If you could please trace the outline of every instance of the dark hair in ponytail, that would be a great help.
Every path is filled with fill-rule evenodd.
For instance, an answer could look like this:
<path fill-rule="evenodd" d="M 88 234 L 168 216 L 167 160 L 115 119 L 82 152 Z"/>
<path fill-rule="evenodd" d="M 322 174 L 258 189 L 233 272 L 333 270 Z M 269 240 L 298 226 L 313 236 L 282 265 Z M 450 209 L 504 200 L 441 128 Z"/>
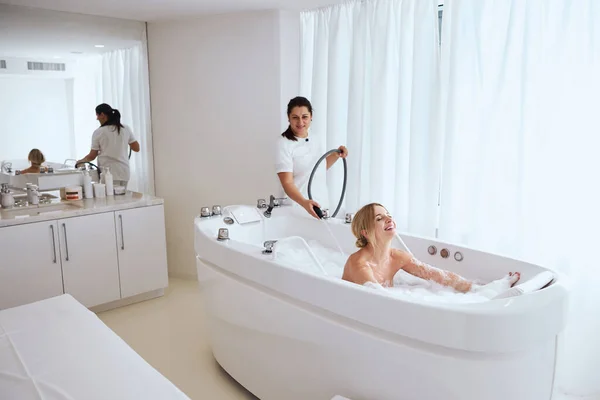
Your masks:
<path fill-rule="evenodd" d="M 102 103 L 95 108 L 96 114 L 98 115 L 104 113 L 109 119 L 101 126 L 106 126 L 110 125 L 115 126 L 120 135 L 120 129 L 125 127 L 120 123 L 121 116 L 120 112 L 116 109 L 114 109 L 109 105 L 105 103 Z"/>
<path fill-rule="evenodd" d="M 299 96 L 290 100 L 287 107 L 287 112 L 288 118 L 295 107 L 306 107 L 311 115 L 312 116 L 313 111 L 312 106 L 309 100 L 304 97 Z M 292 130 L 290 125 L 281 135 L 292 141 L 298 141 Z"/>

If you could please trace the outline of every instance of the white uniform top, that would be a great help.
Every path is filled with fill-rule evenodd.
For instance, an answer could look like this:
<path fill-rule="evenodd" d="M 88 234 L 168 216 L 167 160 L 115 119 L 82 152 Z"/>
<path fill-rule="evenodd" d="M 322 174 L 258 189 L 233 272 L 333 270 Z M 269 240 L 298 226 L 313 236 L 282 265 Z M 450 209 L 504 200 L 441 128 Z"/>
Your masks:
<path fill-rule="evenodd" d="M 324 155 L 320 141 L 313 137 L 312 140 L 297 137 L 297 141 L 288 140 L 286 137 L 280 136 L 277 142 L 276 158 L 275 167 L 276 173 L 285 172 L 292 172 L 294 182 L 303 196 L 308 200 L 308 183 L 313 169 L 320 157 Z M 311 184 L 311 191 L 312 199 L 316 201 L 322 208 L 329 208 L 329 201 L 326 183 L 326 161 L 324 158 L 321 162 L 317 171 L 316 171 Z"/>
<path fill-rule="evenodd" d="M 119 133 L 114 125 L 108 125 L 101 127 L 94 131 L 92 138 L 92 142 L 91 149 L 99 151 L 98 161 L 99 167 L 109 167 L 114 180 L 119 180 L 128 181 L 130 177 L 130 172 L 128 154 L 129 144 L 137 141 L 129 127 L 125 126 L 121 128 Z"/>

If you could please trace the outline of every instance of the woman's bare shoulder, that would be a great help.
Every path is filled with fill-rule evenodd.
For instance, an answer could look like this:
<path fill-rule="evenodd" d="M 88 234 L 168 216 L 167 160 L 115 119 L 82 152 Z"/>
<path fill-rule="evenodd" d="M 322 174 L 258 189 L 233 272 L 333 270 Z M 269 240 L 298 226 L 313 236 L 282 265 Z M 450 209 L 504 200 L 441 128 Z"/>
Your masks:
<path fill-rule="evenodd" d="M 355 271 L 365 265 L 366 261 L 364 251 L 361 249 L 350 255 L 346 261 L 344 268 L 344 273 L 346 274 L 351 273 Z"/>
<path fill-rule="evenodd" d="M 367 261 L 368 261 L 368 257 L 367 253 L 363 249 L 359 249 L 359 250 L 349 256 L 346 263 L 347 266 L 359 266 Z"/>
<path fill-rule="evenodd" d="M 404 264 L 409 262 L 414 258 L 413 255 L 405 251 L 398 249 L 393 248 L 392 250 L 391 248 L 391 255 L 394 259 L 395 261 L 400 262 Z"/>
<path fill-rule="evenodd" d="M 344 267 L 342 279 L 350 281 L 355 283 L 362 284 L 366 281 L 372 281 L 372 272 L 369 266 L 369 257 L 367 252 L 361 249 L 349 256 Z"/>

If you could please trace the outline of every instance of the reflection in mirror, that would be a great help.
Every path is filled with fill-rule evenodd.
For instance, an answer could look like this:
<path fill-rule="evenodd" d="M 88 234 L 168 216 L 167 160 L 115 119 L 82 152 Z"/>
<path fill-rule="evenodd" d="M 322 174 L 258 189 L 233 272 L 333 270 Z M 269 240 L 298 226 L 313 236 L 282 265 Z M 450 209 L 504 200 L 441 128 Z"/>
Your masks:
<path fill-rule="evenodd" d="M 22 170 L 35 173 L 42 159 L 41 166 L 56 169 L 74 169 L 75 162 L 84 158 L 92 149 L 92 135 L 100 126 L 95 110 L 99 104 L 106 103 L 121 113 L 121 123 L 129 129 L 139 144 L 139 152 L 132 151 L 127 161 L 129 165 L 128 190 L 154 194 L 147 55 L 146 25 L 142 22 L 52 11 L 0 4 L 0 107 L 2 114 L 0 121 L 0 161 L 3 167 L 0 175 Z M 92 163 L 101 164 L 103 160 L 96 158 Z"/>

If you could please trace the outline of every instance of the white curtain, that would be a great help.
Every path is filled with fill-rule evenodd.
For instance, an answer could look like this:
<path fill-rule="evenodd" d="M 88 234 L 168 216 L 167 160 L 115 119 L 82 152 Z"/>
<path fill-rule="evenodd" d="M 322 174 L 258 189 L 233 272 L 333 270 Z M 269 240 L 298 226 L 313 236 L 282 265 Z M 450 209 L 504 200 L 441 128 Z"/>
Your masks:
<path fill-rule="evenodd" d="M 122 117 L 121 122 L 131 128 L 140 145 L 140 153 L 132 152 L 130 160 L 131 175 L 128 185 L 129 190 L 150 194 L 155 194 L 154 178 L 148 71 L 147 56 L 145 40 L 141 40 L 139 44 L 129 48 L 115 50 L 78 60 L 74 83 L 74 98 L 75 136 L 77 152 L 79 159 L 89 152 L 92 132 L 99 126 L 95 118 L 95 108 L 98 104 L 107 103 L 120 111 Z"/>
<path fill-rule="evenodd" d="M 344 143 L 348 148 L 348 179 L 345 210 L 353 212 L 369 201 L 381 202 L 394 213 L 399 229 L 433 236 L 435 228 L 438 186 L 439 159 L 435 158 L 440 143 L 432 116 L 436 106 L 439 62 L 437 0 L 371 0 L 349 2 L 329 7 L 301 13 L 301 94 L 312 101 L 314 112 L 311 133 L 323 140 L 328 151 Z M 341 160 L 328 173 L 329 200 L 333 209 L 339 200 L 343 179 L 343 169 Z"/>
<path fill-rule="evenodd" d="M 568 275 L 573 289 L 567 328 L 560 342 L 557 369 L 557 392 L 579 399 L 600 399 L 600 315 L 597 308 L 600 303 L 600 269 L 596 260 L 598 229 L 600 225 L 598 186 L 600 135 L 596 119 L 600 89 L 600 29 L 594 27 L 600 20 L 600 3 L 595 0 L 446 0 L 444 8 L 442 42 L 441 79 L 442 98 L 441 119 L 444 134 L 442 188 L 439 234 L 440 238 L 554 267 Z"/>
<path fill-rule="evenodd" d="M 141 148 L 140 153 L 132 152 L 130 160 L 131 175 L 128 187 L 131 190 L 154 195 L 154 184 L 152 138 L 151 130 L 148 67 L 145 46 L 141 44 L 130 48 L 116 50 L 103 54 L 101 62 L 101 83 L 98 94 L 99 103 L 107 103 L 120 111 L 122 118 L 122 123 L 129 126 L 138 140 Z"/>
<path fill-rule="evenodd" d="M 101 55 L 95 55 L 77 59 L 73 81 L 73 107 L 74 129 L 74 142 L 75 154 L 72 156 L 75 160 L 83 158 L 90 150 L 92 133 L 100 126 L 97 120 L 96 122 L 95 107 L 99 104 L 97 89 L 101 84 L 101 72 L 102 59 Z"/>

